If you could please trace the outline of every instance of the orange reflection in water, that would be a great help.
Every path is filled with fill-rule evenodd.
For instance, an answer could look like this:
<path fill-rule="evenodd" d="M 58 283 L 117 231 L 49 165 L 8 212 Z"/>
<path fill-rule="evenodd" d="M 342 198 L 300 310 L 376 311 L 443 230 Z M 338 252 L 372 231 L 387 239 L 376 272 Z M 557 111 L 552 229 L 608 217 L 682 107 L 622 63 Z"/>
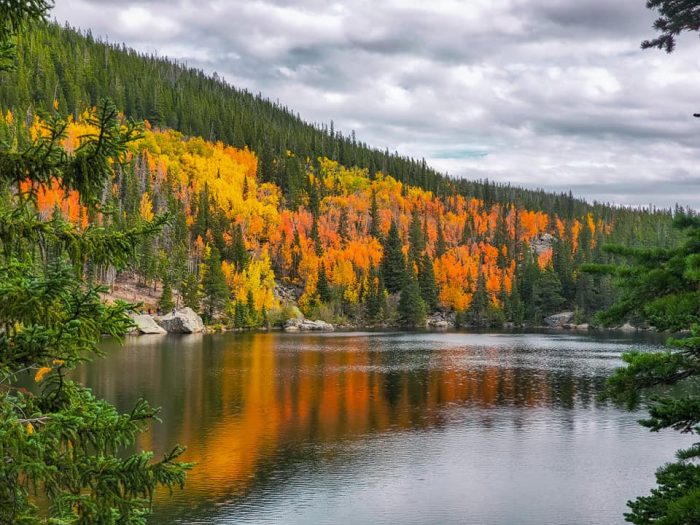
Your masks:
<path fill-rule="evenodd" d="M 252 334 L 173 338 L 142 338 L 129 340 L 125 349 L 112 349 L 103 365 L 99 361 L 81 372 L 81 379 L 126 410 L 140 395 L 163 407 L 163 421 L 139 438 L 138 447 L 161 452 L 177 442 L 188 446 L 184 459 L 198 463 L 189 476 L 184 493 L 176 496 L 211 501 L 244 494 L 270 469 L 292 456 L 313 455 L 313 444 L 352 440 L 364 435 L 438 426 L 444 423 L 448 406 L 458 405 L 484 409 L 500 404 L 528 407 L 544 406 L 556 402 L 569 404 L 580 387 L 572 374 L 556 378 L 541 369 L 533 370 L 499 361 L 508 350 L 501 348 L 470 348 L 466 346 L 440 351 L 421 351 L 403 354 L 371 337 L 345 336 L 324 337 L 300 335 Z"/>

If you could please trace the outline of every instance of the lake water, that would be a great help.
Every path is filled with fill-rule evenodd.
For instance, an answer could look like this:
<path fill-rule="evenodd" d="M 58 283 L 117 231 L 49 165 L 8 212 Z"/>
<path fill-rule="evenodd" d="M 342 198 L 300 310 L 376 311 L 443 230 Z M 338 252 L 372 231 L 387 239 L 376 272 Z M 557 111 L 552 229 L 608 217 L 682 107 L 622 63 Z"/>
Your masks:
<path fill-rule="evenodd" d="M 106 342 L 107 356 L 78 370 L 79 378 L 126 412 L 140 396 L 162 407 L 162 421 L 141 437 L 138 446 L 161 452 L 178 442 L 189 447 L 184 459 L 197 462 L 184 490 L 158 497 L 152 523 L 321 524 L 605 524 L 622 523 L 627 500 L 652 488 L 655 468 L 672 459 L 675 450 L 692 442 L 673 432 L 652 433 L 635 423 L 641 414 L 627 412 L 596 400 L 605 379 L 620 362 L 620 353 L 632 347 L 653 350 L 657 341 L 642 336 L 553 334 L 367 333 L 310 335 L 273 333 L 190 336 L 147 336 L 129 338 L 123 348 Z"/>

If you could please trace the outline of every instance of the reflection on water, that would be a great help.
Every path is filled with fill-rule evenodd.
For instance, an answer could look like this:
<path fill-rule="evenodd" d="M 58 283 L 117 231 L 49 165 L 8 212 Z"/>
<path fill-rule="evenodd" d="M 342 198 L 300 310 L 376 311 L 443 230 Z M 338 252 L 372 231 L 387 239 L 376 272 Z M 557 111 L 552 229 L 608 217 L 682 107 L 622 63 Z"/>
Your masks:
<path fill-rule="evenodd" d="M 255 334 L 130 338 L 123 349 L 107 342 L 107 357 L 79 370 L 80 378 L 125 411 L 141 396 L 162 408 L 163 424 L 157 424 L 140 439 L 139 446 L 161 452 L 178 442 L 188 446 L 185 460 L 198 462 L 184 491 L 158 497 L 153 523 L 423 523 L 619 523 L 625 500 L 650 488 L 654 469 L 682 445 L 674 434 L 651 435 L 635 423 L 636 416 L 602 404 L 595 398 L 606 376 L 619 364 L 619 353 L 631 346 L 649 347 L 646 342 L 564 334 L 314 334 Z"/>

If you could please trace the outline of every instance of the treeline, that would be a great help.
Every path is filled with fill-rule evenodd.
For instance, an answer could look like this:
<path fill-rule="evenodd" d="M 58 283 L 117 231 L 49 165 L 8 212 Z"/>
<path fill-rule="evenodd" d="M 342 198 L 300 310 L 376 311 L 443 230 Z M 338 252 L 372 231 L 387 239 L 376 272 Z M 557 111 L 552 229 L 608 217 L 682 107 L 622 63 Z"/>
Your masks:
<path fill-rule="evenodd" d="M 669 213 L 618 210 L 610 221 L 591 212 L 572 219 L 507 203 L 491 203 L 457 194 L 446 197 L 399 181 L 387 174 L 343 165 L 329 158 L 302 159 L 288 150 L 282 162 L 299 166 L 303 190 L 298 205 L 291 208 L 280 185 L 260 179 L 259 158 L 254 152 L 183 135 L 173 130 L 152 129 L 146 122 L 142 138 L 130 144 L 123 163 L 116 165 L 111 188 L 102 195 L 104 215 L 89 214 L 76 195 L 51 182 L 35 188 L 38 212 L 46 219 L 57 213 L 83 228 L 105 224 L 125 231 L 165 214 L 170 222 L 159 235 L 140 244 L 128 270 L 141 284 L 161 292 L 160 307 L 190 306 L 210 320 L 242 328 L 281 323 L 298 307 L 308 316 L 338 323 L 422 325 L 429 313 L 455 314 L 460 325 L 484 326 L 540 324 L 543 317 L 563 309 L 574 309 L 581 323 L 613 302 L 615 295 L 610 276 L 585 274 L 577 270 L 582 264 L 614 261 L 601 247 L 609 241 L 645 244 L 662 240 L 666 244 L 675 242 Z M 9 110 L 0 122 L 0 140 L 21 150 L 46 133 L 44 121 L 33 116 L 29 125 Z M 93 112 L 85 112 L 67 126 L 62 145 L 68 151 L 75 151 L 95 131 Z M 88 264 L 85 272 L 93 279 L 111 284 L 119 277 L 112 267 Z"/>
<path fill-rule="evenodd" d="M 557 194 L 513 187 L 507 184 L 448 177 L 433 170 L 422 160 L 411 159 L 389 151 L 372 148 L 355 137 L 354 133 L 343 134 L 331 125 L 312 125 L 303 121 L 290 109 L 247 91 L 237 89 L 219 78 L 166 58 L 139 53 L 122 45 L 108 43 L 71 28 L 52 23 L 39 25 L 21 35 L 15 70 L 0 77 L 0 104 L 22 115 L 29 108 L 50 110 L 55 99 L 61 108 L 77 117 L 85 108 L 95 106 L 102 97 L 110 97 L 125 114 L 138 120 L 147 119 L 154 126 L 179 130 L 187 135 L 200 137 L 255 151 L 259 160 L 258 177 L 261 182 L 274 182 L 282 189 L 288 206 L 293 208 L 304 200 L 304 167 L 287 159 L 286 152 L 293 151 L 298 159 L 327 157 L 345 166 L 356 166 L 367 169 L 370 177 L 379 171 L 390 174 L 400 182 L 432 191 L 440 197 L 458 194 L 483 200 L 487 206 L 496 203 L 512 203 L 524 208 L 543 211 L 567 219 L 583 216 L 590 211 L 607 222 L 630 212 L 599 204 L 591 205 L 568 194 Z"/>
<path fill-rule="evenodd" d="M 54 24 L 40 24 L 20 37 L 14 70 L 0 75 L 0 138 L 7 144 L 30 144 L 44 129 L 38 114 L 59 111 L 73 115 L 63 146 L 73 152 L 90 131 L 91 108 L 108 95 L 126 115 L 144 123 L 145 137 L 129 146 L 129 162 L 117 168 L 111 190 L 102 197 L 111 214 L 91 217 L 74 196 L 51 184 L 38 190 L 40 211 L 46 216 L 58 212 L 83 226 L 104 220 L 124 230 L 164 212 L 172 219 L 155 241 L 143 242 L 129 268 L 140 284 L 162 290 L 161 307 L 189 305 L 210 318 L 245 328 L 273 323 L 293 314 L 293 306 L 280 299 L 280 284 L 306 315 L 337 322 L 419 325 L 432 312 L 456 313 L 460 325 L 495 326 L 504 323 L 539 324 L 544 316 L 562 309 L 574 309 L 580 322 L 612 303 L 615 294 L 610 277 L 580 273 L 580 264 L 615 262 L 601 247 L 608 242 L 636 246 L 676 246 L 680 234 L 671 228 L 671 217 L 679 210 L 635 209 L 587 203 L 568 194 L 554 194 L 486 182 L 450 178 L 429 168 L 426 163 L 372 148 L 332 128 L 307 124 L 290 110 L 175 62 L 95 40 L 91 35 Z M 112 267 L 88 267 L 95 279 L 111 283 L 118 277 Z"/>

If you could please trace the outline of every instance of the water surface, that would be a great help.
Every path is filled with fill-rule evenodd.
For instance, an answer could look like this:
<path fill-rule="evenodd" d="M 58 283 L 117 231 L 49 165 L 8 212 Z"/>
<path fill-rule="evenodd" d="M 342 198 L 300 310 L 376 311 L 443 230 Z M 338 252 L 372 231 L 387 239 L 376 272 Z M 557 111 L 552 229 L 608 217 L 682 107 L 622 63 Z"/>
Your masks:
<path fill-rule="evenodd" d="M 196 336 L 145 336 L 128 339 L 125 348 L 106 342 L 107 357 L 81 368 L 80 378 L 125 411 L 141 396 L 162 408 L 162 422 L 141 437 L 139 446 L 162 452 L 177 442 L 189 447 L 184 459 L 197 462 L 185 489 L 157 499 L 153 523 L 358 524 L 620 524 L 627 500 L 652 488 L 654 470 L 690 441 L 672 432 L 650 433 L 635 422 L 641 416 L 599 402 L 596 396 L 625 349 L 653 350 L 655 341 L 640 336 L 552 334 L 371 333 L 361 334 L 227 334 Z"/>

